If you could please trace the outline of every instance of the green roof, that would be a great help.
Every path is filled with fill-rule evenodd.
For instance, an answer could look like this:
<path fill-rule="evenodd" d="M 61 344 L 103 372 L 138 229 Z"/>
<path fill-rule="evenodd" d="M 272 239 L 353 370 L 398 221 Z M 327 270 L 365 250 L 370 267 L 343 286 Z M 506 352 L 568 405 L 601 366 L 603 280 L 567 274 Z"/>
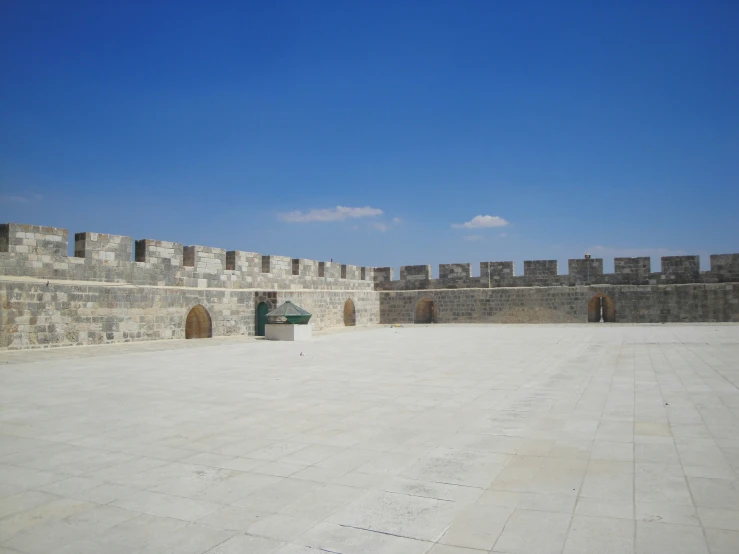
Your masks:
<path fill-rule="evenodd" d="M 289 301 L 287 301 L 270 312 L 265 315 L 270 323 L 306 324 L 307 324 L 310 319 L 312 314 Z"/>

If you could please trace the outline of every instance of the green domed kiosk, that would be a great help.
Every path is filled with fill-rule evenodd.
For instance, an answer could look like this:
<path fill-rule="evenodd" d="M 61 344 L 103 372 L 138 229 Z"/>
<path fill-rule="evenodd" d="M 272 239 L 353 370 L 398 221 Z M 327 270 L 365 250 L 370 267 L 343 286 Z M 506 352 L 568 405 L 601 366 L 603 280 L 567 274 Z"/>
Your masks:
<path fill-rule="evenodd" d="M 309 340 L 313 334 L 309 324 L 312 314 L 304 309 L 296 305 L 290 301 L 287 301 L 266 314 L 267 323 L 265 327 L 265 338 L 269 340 L 298 341 Z"/>

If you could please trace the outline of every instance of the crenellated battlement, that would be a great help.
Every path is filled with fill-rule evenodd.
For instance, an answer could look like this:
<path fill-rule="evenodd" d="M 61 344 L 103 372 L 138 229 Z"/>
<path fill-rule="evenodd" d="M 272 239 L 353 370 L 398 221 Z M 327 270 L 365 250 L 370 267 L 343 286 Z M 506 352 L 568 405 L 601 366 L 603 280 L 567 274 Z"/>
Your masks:
<path fill-rule="evenodd" d="M 9 223 L 0 225 L 0 275 L 83 281 L 96 281 L 154 286 L 177 286 L 201 288 L 263 289 L 288 290 L 315 289 L 374 289 L 374 272 L 372 268 L 337 263 L 270 255 L 195 245 L 187 246 L 174 242 L 150 239 L 133 240 L 129 237 L 90 232 L 83 232 L 74 234 L 74 256 L 68 256 L 68 233 L 66 229 Z"/>
<path fill-rule="evenodd" d="M 650 257 L 614 258 L 614 273 L 606 274 L 603 270 L 603 258 L 568 259 L 568 274 L 558 274 L 558 260 L 536 260 L 524 261 L 524 275 L 516 276 L 513 262 L 480 262 L 480 277 L 471 277 L 470 263 L 439 264 L 439 279 L 431 279 L 431 265 L 401 266 L 400 271 L 400 280 L 393 280 L 392 268 L 375 268 L 375 280 L 378 290 L 409 290 L 546 286 L 609 285 L 654 285 L 735 282 L 739 281 L 739 254 L 711 255 L 711 270 L 701 272 L 699 256 L 695 255 L 661 257 L 661 272 L 651 272 L 651 262 Z"/>
<path fill-rule="evenodd" d="M 739 254 L 710 255 L 710 270 L 701 272 L 699 255 L 661 257 L 661 271 L 653 272 L 650 257 L 614 258 L 614 273 L 603 273 L 603 258 L 569 259 L 567 274 L 560 274 L 557 260 L 524 260 L 524 275 L 516 275 L 512 261 L 480 261 L 480 277 L 471 277 L 471 263 L 439 264 L 439 279 L 432 279 L 431 265 L 401 266 L 399 280 L 394 280 L 394 270 L 388 267 L 376 268 L 240 251 L 195 245 L 187 246 L 174 242 L 150 239 L 133 240 L 129 237 L 91 232 L 75 233 L 74 238 L 74 256 L 68 256 L 68 230 L 58 228 L 8 223 L 0 226 L 0 275 L 123 283 L 154 286 L 179 286 L 200 288 L 271 289 L 283 290 L 326 289 L 406 290 L 589 285 L 647 285 L 739 282 Z"/>

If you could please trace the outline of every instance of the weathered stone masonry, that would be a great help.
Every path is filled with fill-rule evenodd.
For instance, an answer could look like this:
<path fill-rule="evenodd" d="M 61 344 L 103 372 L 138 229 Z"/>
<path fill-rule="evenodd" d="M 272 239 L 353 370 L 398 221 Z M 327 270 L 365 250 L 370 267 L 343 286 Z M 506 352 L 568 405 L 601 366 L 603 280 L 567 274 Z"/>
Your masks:
<path fill-rule="evenodd" d="M 402 267 L 400 281 L 394 281 L 392 268 L 375 268 L 375 277 L 380 297 L 380 322 L 413 323 L 417 315 L 416 307 L 420 301 L 432 301 L 436 323 L 529 323 L 588 322 L 588 302 L 595 296 L 604 296 L 615 303 L 616 322 L 652 323 L 671 322 L 739 322 L 739 254 L 711 255 L 709 271 L 699 271 L 699 256 L 671 256 L 662 258 L 662 272 L 651 272 L 650 258 L 615 258 L 614 274 L 603 274 L 603 259 L 572 259 L 568 261 L 569 274 L 559 276 L 556 260 L 524 261 L 524 276 L 515 276 L 512 262 L 480 262 L 480 277 L 471 277 L 469 264 L 443 264 L 439 266 L 439 279 L 430 279 L 431 269 L 428 265 Z"/>
<path fill-rule="evenodd" d="M 190 309 L 199 304 L 207 310 L 211 319 L 213 336 L 255 335 L 255 305 L 264 298 L 272 305 L 290 299 L 314 313 L 312 324 L 317 329 L 343 324 L 341 315 L 345 301 L 351 297 L 355 305 L 358 325 L 379 323 L 379 308 L 372 269 L 350 265 L 196 246 L 147 239 L 134 241 L 130 238 L 96 233 L 76 233 L 74 245 L 75 256 L 68 257 L 68 232 L 63 229 L 26 225 L 0 224 L 0 348 L 28 348 L 176 338 L 185 338 L 185 322 Z"/>
<path fill-rule="evenodd" d="M 587 322 L 589 301 L 603 295 L 615 309 L 616 322 L 739 321 L 739 254 L 711 255 L 710 271 L 701 271 L 698 256 L 662 257 L 662 272 L 652 272 L 650 258 L 616 258 L 613 274 L 603 274 L 603 259 L 573 259 L 568 262 L 568 275 L 559 275 L 555 260 L 525 261 L 523 276 L 515 276 L 512 262 L 481 262 L 480 277 L 472 277 L 470 263 L 440 264 L 439 279 L 431 279 L 431 265 L 401 267 L 400 281 L 393 280 L 393 270 L 213 248 L 95 233 L 74 234 L 74 256 L 68 256 L 68 232 L 64 229 L 7 223 L 0 226 L 0 348 L 28 348 L 178 338 L 185 338 L 186 318 L 194 306 L 203 306 L 212 321 L 212 336 L 255 335 L 257 303 L 265 301 L 270 307 L 289 299 L 311 311 L 316 330 L 349 324 L 413 323 L 421 315 L 439 323 L 509 322 L 514 323 Z M 344 305 L 349 298 L 355 306 L 355 316 L 350 323 L 344 319 Z"/>
<path fill-rule="evenodd" d="M 739 283 L 685 284 L 681 285 L 538 287 L 505 287 L 489 289 L 439 289 L 386 292 L 380 298 L 380 318 L 381 322 L 414 323 L 416 304 L 428 298 L 436 305 L 437 323 L 582 323 L 587 321 L 588 302 L 596 295 L 604 295 L 612 299 L 616 306 L 616 322 L 649 323 L 672 322 L 739 322 Z"/>

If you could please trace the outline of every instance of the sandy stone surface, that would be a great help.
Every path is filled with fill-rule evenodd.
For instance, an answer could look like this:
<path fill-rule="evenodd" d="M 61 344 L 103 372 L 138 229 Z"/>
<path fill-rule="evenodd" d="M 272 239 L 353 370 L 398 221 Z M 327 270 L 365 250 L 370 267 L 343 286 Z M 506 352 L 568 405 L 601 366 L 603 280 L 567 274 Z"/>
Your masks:
<path fill-rule="evenodd" d="M 324 551 L 346 554 L 603 553 L 739 553 L 739 325 L 590 325 L 480 325 L 380 327 L 319 334 L 309 343 L 275 343 L 253 339 L 177 341 L 0 353 L 0 554 L 309 553 Z"/>

